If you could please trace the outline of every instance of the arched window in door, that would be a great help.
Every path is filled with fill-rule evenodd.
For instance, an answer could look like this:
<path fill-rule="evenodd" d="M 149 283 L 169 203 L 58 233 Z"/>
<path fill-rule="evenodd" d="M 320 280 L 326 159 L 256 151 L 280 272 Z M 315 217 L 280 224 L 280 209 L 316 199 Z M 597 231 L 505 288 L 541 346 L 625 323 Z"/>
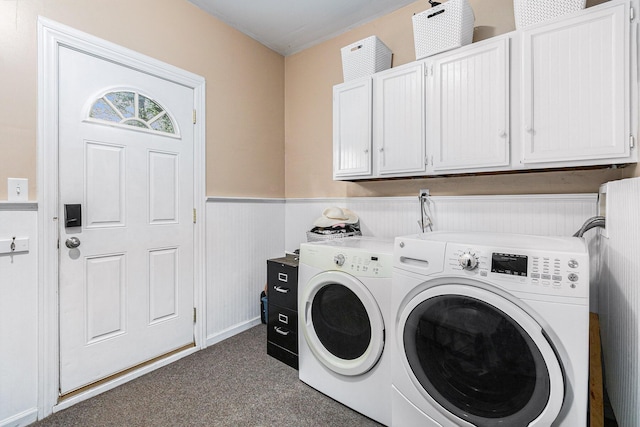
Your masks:
<path fill-rule="evenodd" d="M 89 112 L 89 119 L 127 127 L 134 127 L 150 131 L 177 136 L 177 128 L 174 123 L 169 114 L 158 102 L 137 92 L 124 90 L 108 92 L 94 101 Z"/>

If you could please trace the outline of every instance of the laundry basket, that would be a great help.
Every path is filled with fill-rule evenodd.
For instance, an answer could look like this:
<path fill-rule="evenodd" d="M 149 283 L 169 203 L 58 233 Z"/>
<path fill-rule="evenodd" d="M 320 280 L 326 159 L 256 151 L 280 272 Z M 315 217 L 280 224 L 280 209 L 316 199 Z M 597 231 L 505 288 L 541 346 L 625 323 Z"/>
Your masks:
<path fill-rule="evenodd" d="M 371 36 L 346 46 L 341 49 L 344 82 L 376 73 L 391 68 L 392 52 L 377 36 Z"/>
<path fill-rule="evenodd" d="M 584 9 L 586 5 L 586 0 L 514 0 L 514 10 L 515 24 L 517 29 L 526 27 L 538 23 L 542 22 L 579 10 Z"/>
<path fill-rule="evenodd" d="M 467 0 L 450 0 L 412 16 L 414 35 L 415 51 L 417 60 L 448 50 L 466 45 L 472 42 L 475 17 L 472 9 Z"/>
<path fill-rule="evenodd" d="M 361 231 L 350 232 L 348 233 L 324 234 L 315 233 L 311 231 L 307 231 L 307 242 L 315 242 L 332 240 L 336 239 L 349 237 L 362 236 Z"/>

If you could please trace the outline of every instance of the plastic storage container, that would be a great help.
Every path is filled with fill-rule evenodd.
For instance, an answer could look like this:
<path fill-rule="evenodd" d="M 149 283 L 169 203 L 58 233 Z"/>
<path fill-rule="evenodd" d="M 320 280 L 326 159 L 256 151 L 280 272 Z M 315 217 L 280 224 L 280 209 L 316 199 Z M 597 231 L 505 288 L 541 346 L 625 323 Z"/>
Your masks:
<path fill-rule="evenodd" d="M 579 10 L 584 9 L 586 5 L 586 0 L 514 0 L 514 12 L 516 28 L 519 29 L 555 18 Z"/>
<path fill-rule="evenodd" d="M 417 60 L 445 51 L 466 45 L 472 42 L 475 17 L 471 7 L 466 0 L 451 0 L 431 8 L 423 12 L 415 14 L 412 18 L 413 23 L 415 50 Z"/>
<path fill-rule="evenodd" d="M 376 73 L 391 68 L 392 52 L 377 36 L 371 36 L 341 48 L 344 82 Z"/>

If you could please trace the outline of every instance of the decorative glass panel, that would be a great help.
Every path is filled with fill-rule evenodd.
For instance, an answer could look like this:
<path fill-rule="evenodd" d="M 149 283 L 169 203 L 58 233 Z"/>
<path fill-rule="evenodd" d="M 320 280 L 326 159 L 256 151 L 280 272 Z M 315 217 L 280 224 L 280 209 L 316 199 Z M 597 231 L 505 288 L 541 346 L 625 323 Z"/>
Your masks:
<path fill-rule="evenodd" d="M 139 117 L 145 121 L 149 121 L 155 117 L 159 114 L 163 112 L 163 110 L 157 103 L 150 99 L 141 95 L 139 97 Z"/>
<path fill-rule="evenodd" d="M 145 96 L 133 91 L 114 91 L 106 94 L 94 102 L 89 113 L 90 118 L 126 126 L 131 126 L 146 129 L 153 131 L 172 134 L 176 134 L 176 129 L 171 118 L 159 103 Z"/>
<path fill-rule="evenodd" d="M 123 116 L 129 118 L 134 117 L 135 113 L 135 105 L 134 103 L 135 93 L 131 92 L 113 92 L 106 95 L 105 94 L 105 98 L 111 102 L 118 110 Z"/>
<path fill-rule="evenodd" d="M 148 126 L 144 123 L 138 120 L 133 119 L 131 120 L 124 121 L 123 124 L 137 127 L 144 128 L 148 128 Z"/>
<path fill-rule="evenodd" d="M 109 121 L 119 121 L 120 118 L 114 109 L 109 105 L 102 99 L 96 101 L 90 113 L 91 117 Z"/>
<path fill-rule="evenodd" d="M 155 122 L 150 123 L 151 128 L 158 131 L 169 133 L 175 133 L 171 119 L 165 114 L 157 119 Z"/>

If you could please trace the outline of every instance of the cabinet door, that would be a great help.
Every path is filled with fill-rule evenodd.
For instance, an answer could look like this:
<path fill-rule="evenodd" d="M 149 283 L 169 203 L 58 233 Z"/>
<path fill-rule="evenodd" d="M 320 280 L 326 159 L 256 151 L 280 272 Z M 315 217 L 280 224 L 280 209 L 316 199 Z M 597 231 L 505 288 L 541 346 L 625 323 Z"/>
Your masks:
<path fill-rule="evenodd" d="M 413 66 L 376 75 L 374 79 L 374 139 L 375 155 L 378 167 L 377 172 L 379 176 L 423 173 L 426 169 L 425 154 L 424 119 L 425 115 L 424 98 L 424 80 L 423 63 L 418 63 Z"/>
<path fill-rule="evenodd" d="M 359 176 L 371 176 L 372 114 L 372 82 L 370 77 L 335 86 L 333 92 L 333 162 L 334 180 L 343 177 L 351 178 Z"/>
<path fill-rule="evenodd" d="M 496 41 L 465 48 L 462 52 L 444 55 L 435 60 L 429 68 L 430 72 L 428 94 L 428 147 L 433 156 L 433 171 L 440 171 L 474 169 L 505 166 L 510 164 L 509 149 L 509 38 L 503 38 Z"/>
<path fill-rule="evenodd" d="M 593 12 L 587 11 L 579 16 L 523 31 L 523 86 L 522 123 L 523 163 L 563 162 L 568 166 L 574 165 L 573 161 L 582 161 L 587 164 L 599 162 L 585 160 L 618 158 L 629 156 L 629 31 L 628 3 L 599 8 Z"/>

